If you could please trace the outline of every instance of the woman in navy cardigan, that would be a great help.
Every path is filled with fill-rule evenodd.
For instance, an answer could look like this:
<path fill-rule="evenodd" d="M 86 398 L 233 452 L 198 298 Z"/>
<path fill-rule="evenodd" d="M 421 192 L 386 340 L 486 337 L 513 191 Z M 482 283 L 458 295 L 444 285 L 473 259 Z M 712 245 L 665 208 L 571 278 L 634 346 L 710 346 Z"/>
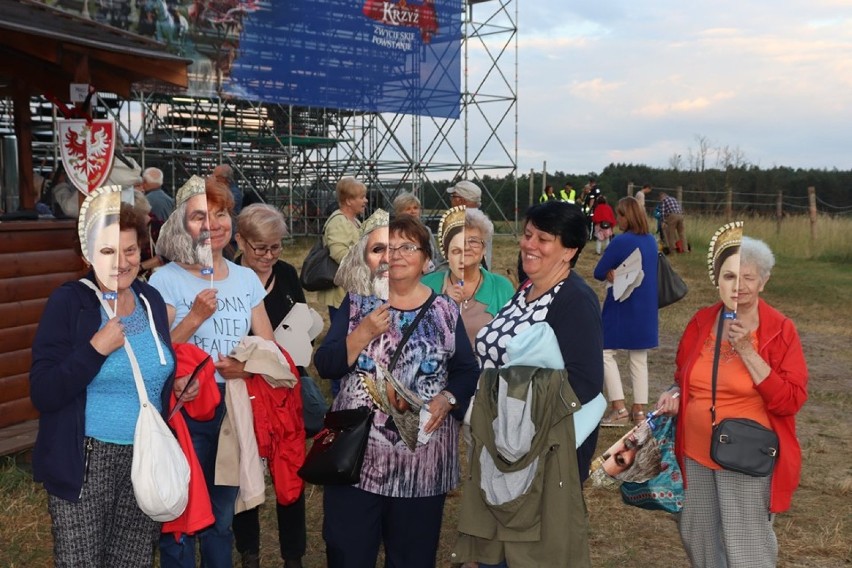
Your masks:
<path fill-rule="evenodd" d="M 641 269 L 643 273 L 641 283 L 630 292 L 629 296 L 618 301 L 613 295 L 614 287 L 608 289 L 602 312 L 604 339 L 604 380 L 608 398 L 612 406 L 611 411 L 601 422 L 601 426 L 625 426 L 632 423 L 638 424 L 645 419 L 645 406 L 648 402 L 648 373 L 647 358 L 648 350 L 658 346 L 657 256 L 658 252 L 656 241 L 649 232 L 647 217 L 643 209 L 633 197 L 624 197 L 616 205 L 616 222 L 622 234 L 615 237 L 605 251 L 593 272 L 596 280 L 614 282 L 614 271 L 637 249 L 641 256 Z M 618 367 L 614 357 L 617 350 L 627 350 L 633 390 L 633 407 L 628 415 Z"/>
<path fill-rule="evenodd" d="M 98 196 L 109 203 L 85 203 L 80 222 L 84 258 L 95 267 L 85 278 L 107 297 L 115 296 L 115 318 L 105 314 L 97 292 L 80 280 L 65 283 L 51 294 L 42 316 L 32 347 L 33 360 L 30 375 L 30 397 L 40 414 L 38 436 L 33 454 L 34 479 L 47 489 L 54 541 L 54 565 L 59 566 L 150 566 L 160 525 L 143 513 L 137 505 L 130 477 L 135 426 L 140 406 L 135 380 L 123 343 L 130 342 L 141 369 L 149 399 L 161 411 L 166 409 L 174 380 L 175 356 L 170 344 L 165 304 L 157 290 L 136 279 L 140 267 L 139 238 L 143 233 L 140 221 L 130 204 L 119 204 L 117 194 Z M 114 238 L 101 237 L 110 232 Z"/>

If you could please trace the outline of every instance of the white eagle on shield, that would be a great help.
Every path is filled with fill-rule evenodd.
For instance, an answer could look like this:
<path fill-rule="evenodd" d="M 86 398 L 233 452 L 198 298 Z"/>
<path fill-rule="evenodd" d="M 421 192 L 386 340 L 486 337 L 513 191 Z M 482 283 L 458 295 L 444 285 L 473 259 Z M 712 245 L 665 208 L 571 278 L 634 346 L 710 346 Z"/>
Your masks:
<path fill-rule="evenodd" d="M 115 124 L 113 120 L 105 119 L 90 120 L 81 119 L 59 120 L 59 135 L 62 161 L 69 179 L 78 190 L 86 194 L 100 187 L 106 180 L 112 168 L 115 145 Z"/>

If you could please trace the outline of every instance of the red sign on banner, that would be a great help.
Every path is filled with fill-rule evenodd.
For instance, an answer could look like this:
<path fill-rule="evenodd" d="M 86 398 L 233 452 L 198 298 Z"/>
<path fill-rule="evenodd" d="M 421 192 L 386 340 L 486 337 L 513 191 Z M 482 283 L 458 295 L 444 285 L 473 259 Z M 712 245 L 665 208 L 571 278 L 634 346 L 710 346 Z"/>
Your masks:
<path fill-rule="evenodd" d="M 103 119 L 89 121 L 84 119 L 58 120 L 61 159 L 69 180 L 82 193 L 87 194 L 101 186 L 107 179 L 112 167 L 115 145 L 115 124 L 113 120 Z"/>

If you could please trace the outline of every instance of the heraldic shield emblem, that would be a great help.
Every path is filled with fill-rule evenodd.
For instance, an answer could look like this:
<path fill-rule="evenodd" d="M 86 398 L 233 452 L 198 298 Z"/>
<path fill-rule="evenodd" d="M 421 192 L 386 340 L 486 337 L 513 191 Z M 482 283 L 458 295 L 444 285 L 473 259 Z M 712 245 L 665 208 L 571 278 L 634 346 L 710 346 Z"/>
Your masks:
<path fill-rule="evenodd" d="M 61 156 L 68 178 L 79 191 L 86 194 L 100 187 L 107 179 L 112 168 L 115 145 L 115 121 L 107 119 L 98 119 L 90 121 L 83 119 L 58 120 Z"/>

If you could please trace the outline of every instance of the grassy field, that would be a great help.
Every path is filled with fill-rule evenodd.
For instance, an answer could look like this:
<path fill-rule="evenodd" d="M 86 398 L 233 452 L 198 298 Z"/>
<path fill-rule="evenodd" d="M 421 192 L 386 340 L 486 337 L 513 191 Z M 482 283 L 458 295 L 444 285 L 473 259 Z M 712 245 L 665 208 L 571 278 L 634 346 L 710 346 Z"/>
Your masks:
<path fill-rule="evenodd" d="M 849 348 L 852 331 L 852 222 L 820 218 L 817 241 L 811 244 L 807 219 L 787 219 L 778 234 L 773 221 L 747 220 L 746 233 L 767 240 L 778 256 L 775 270 L 763 297 L 794 320 L 801 335 L 810 371 L 809 400 L 798 416 L 798 431 L 804 454 L 802 481 L 790 511 L 777 517 L 775 525 L 780 545 L 780 567 L 839 567 L 852 565 L 852 409 L 852 352 Z M 585 491 L 591 523 L 591 545 L 594 566 L 608 567 L 639 566 L 687 566 L 672 515 L 623 506 L 617 491 L 587 487 Z M 44 491 L 30 480 L 25 455 L 16 461 L 8 458 L 0 464 L 0 568 L 52 566 L 50 525 Z M 671 262 L 691 288 L 685 300 L 660 311 L 661 332 L 660 347 L 649 355 L 651 400 L 672 382 L 676 344 L 689 318 L 699 308 L 718 298 L 708 279 L 705 263 L 707 241 L 722 220 L 689 218 L 686 224 L 694 252 L 671 257 Z M 305 567 L 325 566 L 321 527 L 321 488 L 307 488 L 309 537 Z M 263 508 L 262 566 L 280 566 L 273 506 Z M 449 553 L 455 538 L 455 523 L 458 495 L 452 493 L 447 502 L 438 566 L 449 566 Z M 518 246 L 512 237 L 497 237 L 493 260 L 496 270 L 513 278 Z M 597 258 L 592 246 L 583 253 L 576 269 L 603 297 L 603 288 L 590 279 Z M 301 238 L 287 246 L 284 257 L 298 267 L 313 241 Z M 603 429 L 598 447 L 606 448 L 623 432 L 619 429 Z M 624 381 L 629 403 L 630 384 Z M 269 491 L 269 503 L 275 496 Z"/>

